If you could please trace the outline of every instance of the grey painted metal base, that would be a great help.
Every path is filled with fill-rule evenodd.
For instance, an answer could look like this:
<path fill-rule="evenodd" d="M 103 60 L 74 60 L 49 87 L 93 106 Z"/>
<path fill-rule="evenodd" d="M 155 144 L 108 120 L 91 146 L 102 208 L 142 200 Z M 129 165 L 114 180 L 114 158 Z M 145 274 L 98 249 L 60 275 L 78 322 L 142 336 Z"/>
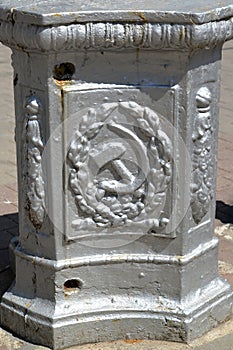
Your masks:
<path fill-rule="evenodd" d="M 19 196 L 19 245 L 14 249 L 16 260 L 16 279 L 14 287 L 4 294 L 1 305 L 1 321 L 3 325 L 27 340 L 59 349 L 78 344 L 117 339 L 158 339 L 187 342 L 197 337 L 231 316 L 232 294 L 229 285 L 218 277 L 218 241 L 214 236 L 215 191 L 220 69 L 222 43 L 233 38 L 233 6 L 230 0 L 223 0 L 221 10 L 217 0 L 200 3 L 167 1 L 119 1 L 114 6 L 108 1 L 68 1 L 64 4 L 56 1 L 40 1 L 38 7 L 30 0 L 5 0 L 0 6 L 0 41 L 12 48 L 13 54 Z"/>
<path fill-rule="evenodd" d="M 118 298 L 112 298 L 111 300 L 107 297 L 88 299 L 89 307 L 85 310 L 79 310 L 80 302 L 68 301 L 62 307 L 60 303 L 55 304 L 39 298 L 33 300 L 15 295 L 11 292 L 5 293 L 2 305 L 2 324 L 7 327 L 10 323 L 12 330 L 29 341 L 44 345 L 56 349 L 61 349 L 76 344 L 82 344 L 109 340 L 126 339 L 157 339 L 184 342 L 188 342 L 211 329 L 231 315 L 232 293 L 227 285 L 221 279 L 217 279 L 194 297 L 184 303 L 175 302 L 167 299 L 160 302 L 156 301 L 153 295 L 145 296 L 143 290 L 134 297 L 126 294 Z"/>
<path fill-rule="evenodd" d="M 1 307 L 2 326 L 10 327 L 13 332 L 30 341 L 56 349 L 60 349 L 77 344 L 124 339 L 153 339 L 188 342 L 200 336 L 231 316 L 232 310 L 233 294 L 230 287 L 225 281 L 218 277 L 215 271 L 215 264 L 217 256 L 218 240 L 214 239 L 200 246 L 184 256 L 129 254 L 96 255 L 71 261 L 66 260 L 56 261 L 25 254 L 19 246 L 15 248 L 16 264 L 16 285 L 3 296 Z M 55 293 L 51 289 L 55 282 Z M 47 296 L 50 291 L 51 295 L 50 301 Z M 212 267 L 207 272 L 206 266 Z M 35 297 L 33 289 L 38 293 Z M 23 274 L 30 278 L 24 279 Z M 72 279 L 77 275 L 79 279 Z M 124 270 L 124 278 L 121 277 Z"/>

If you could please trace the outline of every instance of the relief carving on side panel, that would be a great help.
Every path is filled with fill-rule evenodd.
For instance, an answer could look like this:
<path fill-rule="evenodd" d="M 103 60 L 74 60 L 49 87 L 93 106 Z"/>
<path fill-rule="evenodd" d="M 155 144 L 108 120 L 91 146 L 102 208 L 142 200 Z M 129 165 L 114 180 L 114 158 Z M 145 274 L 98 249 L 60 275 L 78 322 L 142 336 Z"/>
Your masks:
<path fill-rule="evenodd" d="M 206 87 L 201 87 L 196 94 L 196 106 L 197 112 L 194 124 L 194 130 L 192 136 L 193 144 L 194 146 L 192 163 L 193 161 L 192 180 L 191 191 L 192 193 L 191 206 L 193 218 L 197 225 L 207 213 L 209 209 L 211 201 L 213 197 L 213 183 L 214 173 L 213 168 L 212 145 L 213 130 L 210 110 L 212 98 L 210 90 Z"/>
<path fill-rule="evenodd" d="M 26 114 L 25 137 L 25 148 L 26 148 L 25 152 L 27 157 L 25 174 L 26 178 L 26 197 L 27 195 L 26 204 L 26 208 L 28 211 L 30 220 L 37 229 L 39 229 L 44 221 L 45 213 L 45 195 L 43 175 L 42 168 L 42 153 L 44 149 L 44 145 L 42 140 L 39 119 L 40 110 L 41 104 L 38 98 L 34 96 L 31 96 L 27 99 L 25 108 Z"/>
<path fill-rule="evenodd" d="M 68 151 L 67 158 L 69 166 L 69 187 L 75 199 L 76 207 L 80 217 L 72 223 L 80 228 L 94 227 L 105 228 L 124 226 L 129 226 L 133 223 L 141 224 L 151 229 L 165 226 L 169 222 L 163 212 L 166 194 L 172 176 L 172 145 L 170 139 L 161 129 L 159 117 L 153 110 L 131 101 L 127 102 L 105 103 L 98 107 L 90 108 L 82 118 Z"/>

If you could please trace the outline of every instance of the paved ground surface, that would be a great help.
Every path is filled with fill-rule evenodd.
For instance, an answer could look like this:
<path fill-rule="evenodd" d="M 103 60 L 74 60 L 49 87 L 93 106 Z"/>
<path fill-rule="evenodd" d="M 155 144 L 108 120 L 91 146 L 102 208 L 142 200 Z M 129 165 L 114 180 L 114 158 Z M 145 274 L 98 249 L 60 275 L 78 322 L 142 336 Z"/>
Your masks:
<path fill-rule="evenodd" d="M 0 162 L 1 165 L 0 170 L 0 295 L 5 291 L 12 282 L 13 276 L 9 266 L 8 246 L 10 239 L 18 233 L 17 224 L 18 220 L 17 209 L 16 160 L 15 154 L 14 131 L 13 93 L 12 88 L 12 72 L 10 64 L 10 50 L 0 45 Z M 233 49 L 233 41 L 224 45 L 223 56 L 222 83 L 222 92 L 220 106 L 220 119 L 218 165 L 217 190 L 216 233 L 220 240 L 219 257 L 219 270 L 222 276 L 227 279 L 233 288 L 233 167 L 233 71 L 232 67 Z M 158 342 L 113 342 L 105 344 L 100 344 L 88 345 L 84 347 L 75 347 L 75 349 L 85 350 L 89 349 L 98 350 L 110 349 L 167 350 L 211 350 L 233 350 L 233 321 L 230 321 L 193 343 L 188 345 L 181 345 L 176 343 Z M 0 328 L 0 350 L 20 349 L 23 350 L 33 350 L 46 349 L 41 347 L 31 345 L 14 337 Z"/>

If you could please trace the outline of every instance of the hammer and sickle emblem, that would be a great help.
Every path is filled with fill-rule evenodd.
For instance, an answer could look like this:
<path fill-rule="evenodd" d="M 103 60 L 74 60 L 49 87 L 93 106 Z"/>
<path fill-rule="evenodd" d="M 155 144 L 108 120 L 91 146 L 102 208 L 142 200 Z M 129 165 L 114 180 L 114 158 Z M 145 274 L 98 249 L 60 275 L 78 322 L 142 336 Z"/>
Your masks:
<path fill-rule="evenodd" d="M 94 152 L 90 155 L 90 162 L 92 170 L 92 175 L 96 175 L 101 168 L 108 167 L 112 169 L 119 179 L 120 180 L 103 180 L 99 182 L 98 187 L 101 190 L 105 192 L 115 193 L 121 195 L 132 193 L 142 186 L 145 180 L 149 170 L 149 165 L 146 148 L 142 141 L 131 131 L 123 126 L 118 124 L 108 124 L 107 127 L 112 131 L 127 140 L 133 141 L 134 150 L 137 154 L 137 162 L 138 172 L 137 176 L 131 173 L 125 164 L 122 159 L 125 154 L 127 154 L 127 149 L 123 143 L 116 141 L 105 143 L 100 151 Z"/>
<path fill-rule="evenodd" d="M 79 219 L 75 220 L 75 225 L 88 228 L 91 224 L 96 228 L 108 228 L 141 223 L 150 227 L 159 226 L 164 214 L 164 206 L 168 185 L 171 179 L 171 160 L 172 148 L 170 140 L 161 127 L 157 113 L 132 101 L 116 103 L 118 102 L 104 104 L 95 109 L 90 108 L 80 121 L 79 128 L 71 145 L 67 157 L 69 161 L 70 171 L 69 184 L 78 209 Z M 112 114 L 115 110 L 119 115 Z"/>

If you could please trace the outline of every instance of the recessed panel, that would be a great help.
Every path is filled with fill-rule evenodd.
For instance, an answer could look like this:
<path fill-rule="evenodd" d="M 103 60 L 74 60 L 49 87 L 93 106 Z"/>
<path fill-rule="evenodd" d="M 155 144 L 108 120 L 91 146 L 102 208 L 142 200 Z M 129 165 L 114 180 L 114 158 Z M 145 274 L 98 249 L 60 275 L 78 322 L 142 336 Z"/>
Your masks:
<path fill-rule="evenodd" d="M 147 234 L 173 237 L 175 233 L 167 229 L 171 224 L 174 201 L 172 194 L 174 190 L 174 175 L 176 171 L 174 146 L 176 148 L 174 132 L 176 121 L 175 104 L 176 90 L 166 87 L 160 88 L 146 88 L 142 91 L 136 87 L 95 84 L 81 84 L 68 87 L 64 89 L 64 126 L 65 158 L 64 167 L 65 215 L 65 235 L 67 239 L 89 240 L 93 237 L 98 240 L 113 237 L 123 239 Z"/>

